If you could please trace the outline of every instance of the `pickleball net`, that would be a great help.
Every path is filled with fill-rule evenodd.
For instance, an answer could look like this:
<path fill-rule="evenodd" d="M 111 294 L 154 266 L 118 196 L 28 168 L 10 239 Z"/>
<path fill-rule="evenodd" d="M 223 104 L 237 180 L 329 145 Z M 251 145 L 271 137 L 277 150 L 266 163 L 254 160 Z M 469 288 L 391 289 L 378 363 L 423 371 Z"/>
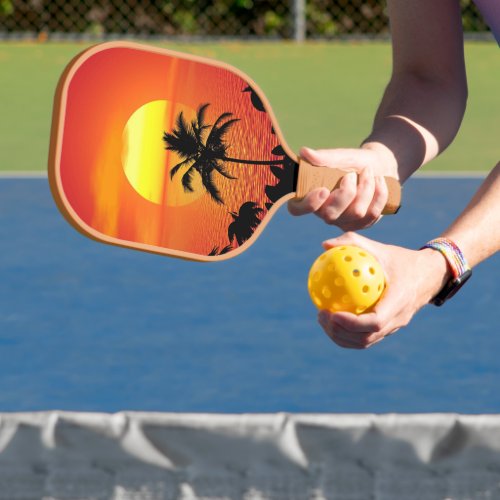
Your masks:
<path fill-rule="evenodd" d="M 413 415 L 331 414 L 183 414 L 126 412 L 114 414 L 42 412 L 0 414 L 0 500 L 101 500 L 193 500 L 197 499 L 292 500 L 418 500 L 492 500 L 500 498 L 500 415 L 417 414 Z"/>

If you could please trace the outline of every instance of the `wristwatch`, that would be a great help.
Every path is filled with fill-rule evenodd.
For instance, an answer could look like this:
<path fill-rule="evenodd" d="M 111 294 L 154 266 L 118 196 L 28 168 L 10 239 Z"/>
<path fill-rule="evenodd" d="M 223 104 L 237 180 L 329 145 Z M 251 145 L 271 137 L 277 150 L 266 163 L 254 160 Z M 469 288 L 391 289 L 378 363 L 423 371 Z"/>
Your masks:
<path fill-rule="evenodd" d="M 421 249 L 428 248 L 438 251 L 444 256 L 452 273 L 452 277 L 444 286 L 441 290 L 430 302 L 437 306 L 441 306 L 449 299 L 454 296 L 472 275 L 472 271 L 459 247 L 451 240 L 447 238 L 438 238 L 430 241 L 424 245 Z"/>

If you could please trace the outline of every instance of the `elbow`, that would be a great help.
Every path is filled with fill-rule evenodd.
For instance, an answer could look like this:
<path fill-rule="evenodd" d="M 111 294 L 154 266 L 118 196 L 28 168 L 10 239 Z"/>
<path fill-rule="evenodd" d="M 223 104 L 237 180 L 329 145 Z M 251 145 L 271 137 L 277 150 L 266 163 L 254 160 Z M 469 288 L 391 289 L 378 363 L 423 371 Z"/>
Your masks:
<path fill-rule="evenodd" d="M 428 117 L 432 117 L 430 121 L 446 122 L 450 133 L 453 129 L 453 135 L 458 131 L 466 110 L 468 95 L 468 86 L 465 71 L 445 72 L 423 72 L 415 70 L 408 70 L 393 74 L 392 81 L 400 88 L 404 88 L 409 99 L 428 107 L 429 111 Z"/>
<path fill-rule="evenodd" d="M 469 95 L 468 90 L 468 86 L 465 77 L 462 81 L 455 85 L 455 92 L 456 96 L 457 106 L 461 113 L 461 117 L 463 118 L 467 105 L 468 97 Z"/>
<path fill-rule="evenodd" d="M 446 91 L 450 92 L 449 93 L 449 98 L 454 104 L 457 116 L 457 122 L 456 133 L 460 127 L 465 114 L 468 98 L 468 87 L 467 82 L 465 79 L 457 84 L 452 86 L 448 86 Z"/>
<path fill-rule="evenodd" d="M 452 99 L 458 107 L 465 109 L 468 97 L 468 87 L 465 72 L 445 72 L 441 73 L 435 72 L 423 72 L 415 70 L 407 70 L 392 75 L 392 81 L 396 81 L 403 84 L 417 93 L 421 95 L 432 95 L 440 97 L 444 100 L 448 100 Z"/>
<path fill-rule="evenodd" d="M 455 83 L 453 84 L 445 85 L 440 91 L 443 101 L 448 102 L 446 106 L 448 115 L 448 121 L 450 129 L 450 136 L 445 147 L 447 147 L 456 136 L 461 126 L 466 110 L 468 98 L 468 90 L 467 83 L 459 84 Z"/>

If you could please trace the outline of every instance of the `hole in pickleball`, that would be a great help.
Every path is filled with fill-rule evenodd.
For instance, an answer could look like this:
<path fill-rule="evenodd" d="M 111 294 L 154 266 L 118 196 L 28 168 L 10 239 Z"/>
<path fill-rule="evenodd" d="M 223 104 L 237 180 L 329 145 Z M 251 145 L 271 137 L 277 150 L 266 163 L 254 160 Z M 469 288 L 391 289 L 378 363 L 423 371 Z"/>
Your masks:
<path fill-rule="evenodd" d="M 363 293 L 368 293 L 369 291 L 369 286 L 365 285 L 362 289 Z"/>
<path fill-rule="evenodd" d="M 318 272 L 315 272 L 313 276 L 313 280 L 316 282 L 320 281 L 321 277 L 321 272 L 317 271 Z"/>
<path fill-rule="evenodd" d="M 367 308 L 359 306 L 357 307 L 356 308 L 356 314 L 360 314 Z"/>
<path fill-rule="evenodd" d="M 342 303 L 347 304 L 351 303 L 351 298 L 347 295 L 343 295 L 342 298 Z"/>
<path fill-rule="evenodd" d="M 370 274 L 374 275 L 376 271 L 375 270 L 373 267 L 370 267 L 369 270 Z"/>
<path fill-rule="evenodd" d="M 352 257 L 348 255 L 349 256 L 346 256 L 344 257 L 344 261 L 348 262 L 352 261 Z"/>
<path fill-rule="evenodd" d="M 320 298 L 315 294 L 313 294 L 313 301 L 318 308 L 321 308 L 322 306 L 322 302 Z"/>
<path fill-rule="evenodd" d="M 355 277 L 359 277 L 360 275 L 360 271 L 358 269 L 354 269 L 352 272 L 352 275 Z"/>
<path fill-rule="evenodd" d="M 327 299 L 331 298 L 332 293 L 329 287 L 325 285 L 322 289 L 322 293 L 323 297 L 327 298 Z"/>
<path fill-rule="evenodd" d="M 359 252 L 359 256 L 364 257 L 368 256 L 367 255 L 367 254 L 363 252 Z"/>
<path fill-rule="evenodd" d="M 344 279 L 342 277 L 338 277 L 334 280 L 334 284 L 339 287 L 342 287 L 344 284 Z"/>
<path fill-rule="evenodd" d="M 380 283 L 377 288 L 378 291 L 381 291 L 382 290 L 382 286 Z"/>

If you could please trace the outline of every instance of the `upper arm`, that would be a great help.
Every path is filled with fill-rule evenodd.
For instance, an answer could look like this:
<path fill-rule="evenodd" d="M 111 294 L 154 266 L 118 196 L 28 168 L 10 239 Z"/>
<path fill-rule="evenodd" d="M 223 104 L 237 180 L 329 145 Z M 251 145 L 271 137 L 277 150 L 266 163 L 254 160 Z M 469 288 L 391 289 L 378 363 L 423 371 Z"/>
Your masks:
<path fill-rule="evenodd" d="M 466 85 L 465 69 L 463 49 L 463 36 L 459 0 L 388 0 L 388 7 L 393 45 L 393 74 L 404 73 L 429 81 L 450 83 L 462 87 Z"/>

